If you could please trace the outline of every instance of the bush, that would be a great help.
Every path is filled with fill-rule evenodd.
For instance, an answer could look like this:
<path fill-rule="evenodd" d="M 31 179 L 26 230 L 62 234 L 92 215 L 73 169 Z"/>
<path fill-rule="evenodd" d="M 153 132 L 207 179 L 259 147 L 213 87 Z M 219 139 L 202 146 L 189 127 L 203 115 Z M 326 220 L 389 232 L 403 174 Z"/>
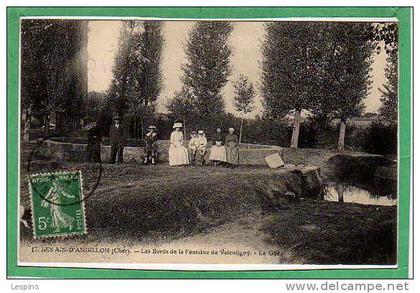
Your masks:
<path fill-rule="evenodd" d="M 398 128 L 397 124 L 392 124 L 386 125 L 378 121 L 379 122 L 374 122 L 366 129 L 362 146 L 364 151 L 371 153 L 386 155 L 397 155 L 398 147 Z"/>

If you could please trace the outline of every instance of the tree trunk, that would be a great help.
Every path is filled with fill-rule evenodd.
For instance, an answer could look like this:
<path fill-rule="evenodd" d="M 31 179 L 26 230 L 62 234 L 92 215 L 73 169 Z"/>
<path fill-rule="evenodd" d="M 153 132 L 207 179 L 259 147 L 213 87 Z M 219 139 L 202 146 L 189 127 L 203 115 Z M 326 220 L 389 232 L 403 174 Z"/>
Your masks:
<path fill-rule="evenodd" d="M 143 116 L 140 120 L 141 132 L 141 140 L 145 139 L 144 138 L 144 123 Z"/>
<path fill-rule="evenodd" d="M 300 125 L 301 111 L 300 109 L 296 109 L 295 112 L 293 129 L 290 147 L 293 148 L 297 148 L 298 146 L 299 133 L 300 129 Z"/>
<path fill-rule="evenodd" d="M 337 187 L 338 198 L 338 202 L 344 202 L 344 186 L 342 184 L 338 184 Z"/>
<path fill-rule="evenodd" d="M 340 151 L 342 151 L 344 150 L 345 142 L 345 138 L 346 124 L 344 120 L 341 120 L 340 123 L 339 135 L 338 142 L 338 148 L 336 148 Z"/>
<path fill-rule="evenodd" d="M 244 114 L 242 114 L 241 124 L 240 126 L 239 141 L 239 145 L 242 141 L 242 136 L 243 126 L 244 118 Z"/>
<path fill-rule="evenodd" d="M 138 124 L 137 117 L 135 117 L 134 120 L 134 129 L 133 133 L 134 139 L 135 144 L 137 144 L 138 140 Z"/>
<path fill-rule="evenodd" d="M 46 114 L 44 117 L 44 134 L 46 138 L 49 134 L 49 114 Z"/>

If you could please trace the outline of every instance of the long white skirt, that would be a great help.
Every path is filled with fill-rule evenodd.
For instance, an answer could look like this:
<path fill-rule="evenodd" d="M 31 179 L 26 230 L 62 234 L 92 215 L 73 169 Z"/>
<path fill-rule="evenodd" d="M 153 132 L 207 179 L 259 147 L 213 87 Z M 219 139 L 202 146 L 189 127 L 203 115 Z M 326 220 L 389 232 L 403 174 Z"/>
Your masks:
<path fill-rule="evenodd" d="M 187 165 L 189 164 L 189 160 L 188 153 L 186 148 L 182 146 L 178 146 L 176 147 L 172 145 L 170 145 L 169 150 L 169 165 L 172 166 Z"/>
<path fill-rule="evenodd" d="M 227 160 L 226 154 L 226 150 L 224 146 L 219 146 L 213 145 L 211 148 L 211 150 L 209 160 L 214 161 L 219 161 L 226 162 Z"/>

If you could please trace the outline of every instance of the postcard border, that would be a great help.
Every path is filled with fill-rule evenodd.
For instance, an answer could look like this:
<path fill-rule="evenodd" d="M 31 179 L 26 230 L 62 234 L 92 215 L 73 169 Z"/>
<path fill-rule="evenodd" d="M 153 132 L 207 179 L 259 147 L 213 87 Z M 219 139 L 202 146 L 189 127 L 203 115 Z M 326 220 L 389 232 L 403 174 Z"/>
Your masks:
<path fill-rule="evenodd" d="M 411 158 L 412 146 L 412 87 L 413 83 L 412 68 L 412 7 L 406 7 L 105 7 L 7 7 L 7 14 L 7 207 L 7 277 L 37 277 L 61 279 L 140 278 L 156 279 L 161 278 L 171 279 L 178 278 L 190 279 L 195 278 L 203 279 L 207 278 L 277 279 L 318 279 L 322 278 L 347 279 L 403 279 L 409 277 L 410 253 L 409 249 L 411 238 L 410 217 L 413 217 L 411 202 L 412 162 Z M 179 271 L 145 270 L 97 269 L 22 267 L 17 265 L 17 211 L 18 172 L 19 122 L 18 88 L 19 80 L 19 29 L 20 17 L 73 16 L 153 17 L 177 19 L 207 19 L 211 18 L 224 19 L 241 19 L 258 18 L 266 20 L 272 18 L 292 18 L 297 17 L 312 18 L 316 17 L 377 18 L 386 18 L 393 17 L 398 19 L 400 28 L 399 57 L 399 98 L 399 175 L 398 264 L 398 269 L 366 269 L 352 270 L 344 269 L 277 271 Z"/>

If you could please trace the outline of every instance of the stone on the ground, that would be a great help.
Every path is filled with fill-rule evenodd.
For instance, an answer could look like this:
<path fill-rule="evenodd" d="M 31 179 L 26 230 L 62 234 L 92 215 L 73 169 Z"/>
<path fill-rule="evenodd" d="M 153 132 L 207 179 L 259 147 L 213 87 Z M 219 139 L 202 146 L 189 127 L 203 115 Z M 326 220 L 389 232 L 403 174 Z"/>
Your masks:
<path fill-rule="evenodd" d="M 284 166 L 284 162 L 279 153 L 276 153 L 265 157 L 265 160 L 267 164 L 270 168 L 278 168 Z"/>

